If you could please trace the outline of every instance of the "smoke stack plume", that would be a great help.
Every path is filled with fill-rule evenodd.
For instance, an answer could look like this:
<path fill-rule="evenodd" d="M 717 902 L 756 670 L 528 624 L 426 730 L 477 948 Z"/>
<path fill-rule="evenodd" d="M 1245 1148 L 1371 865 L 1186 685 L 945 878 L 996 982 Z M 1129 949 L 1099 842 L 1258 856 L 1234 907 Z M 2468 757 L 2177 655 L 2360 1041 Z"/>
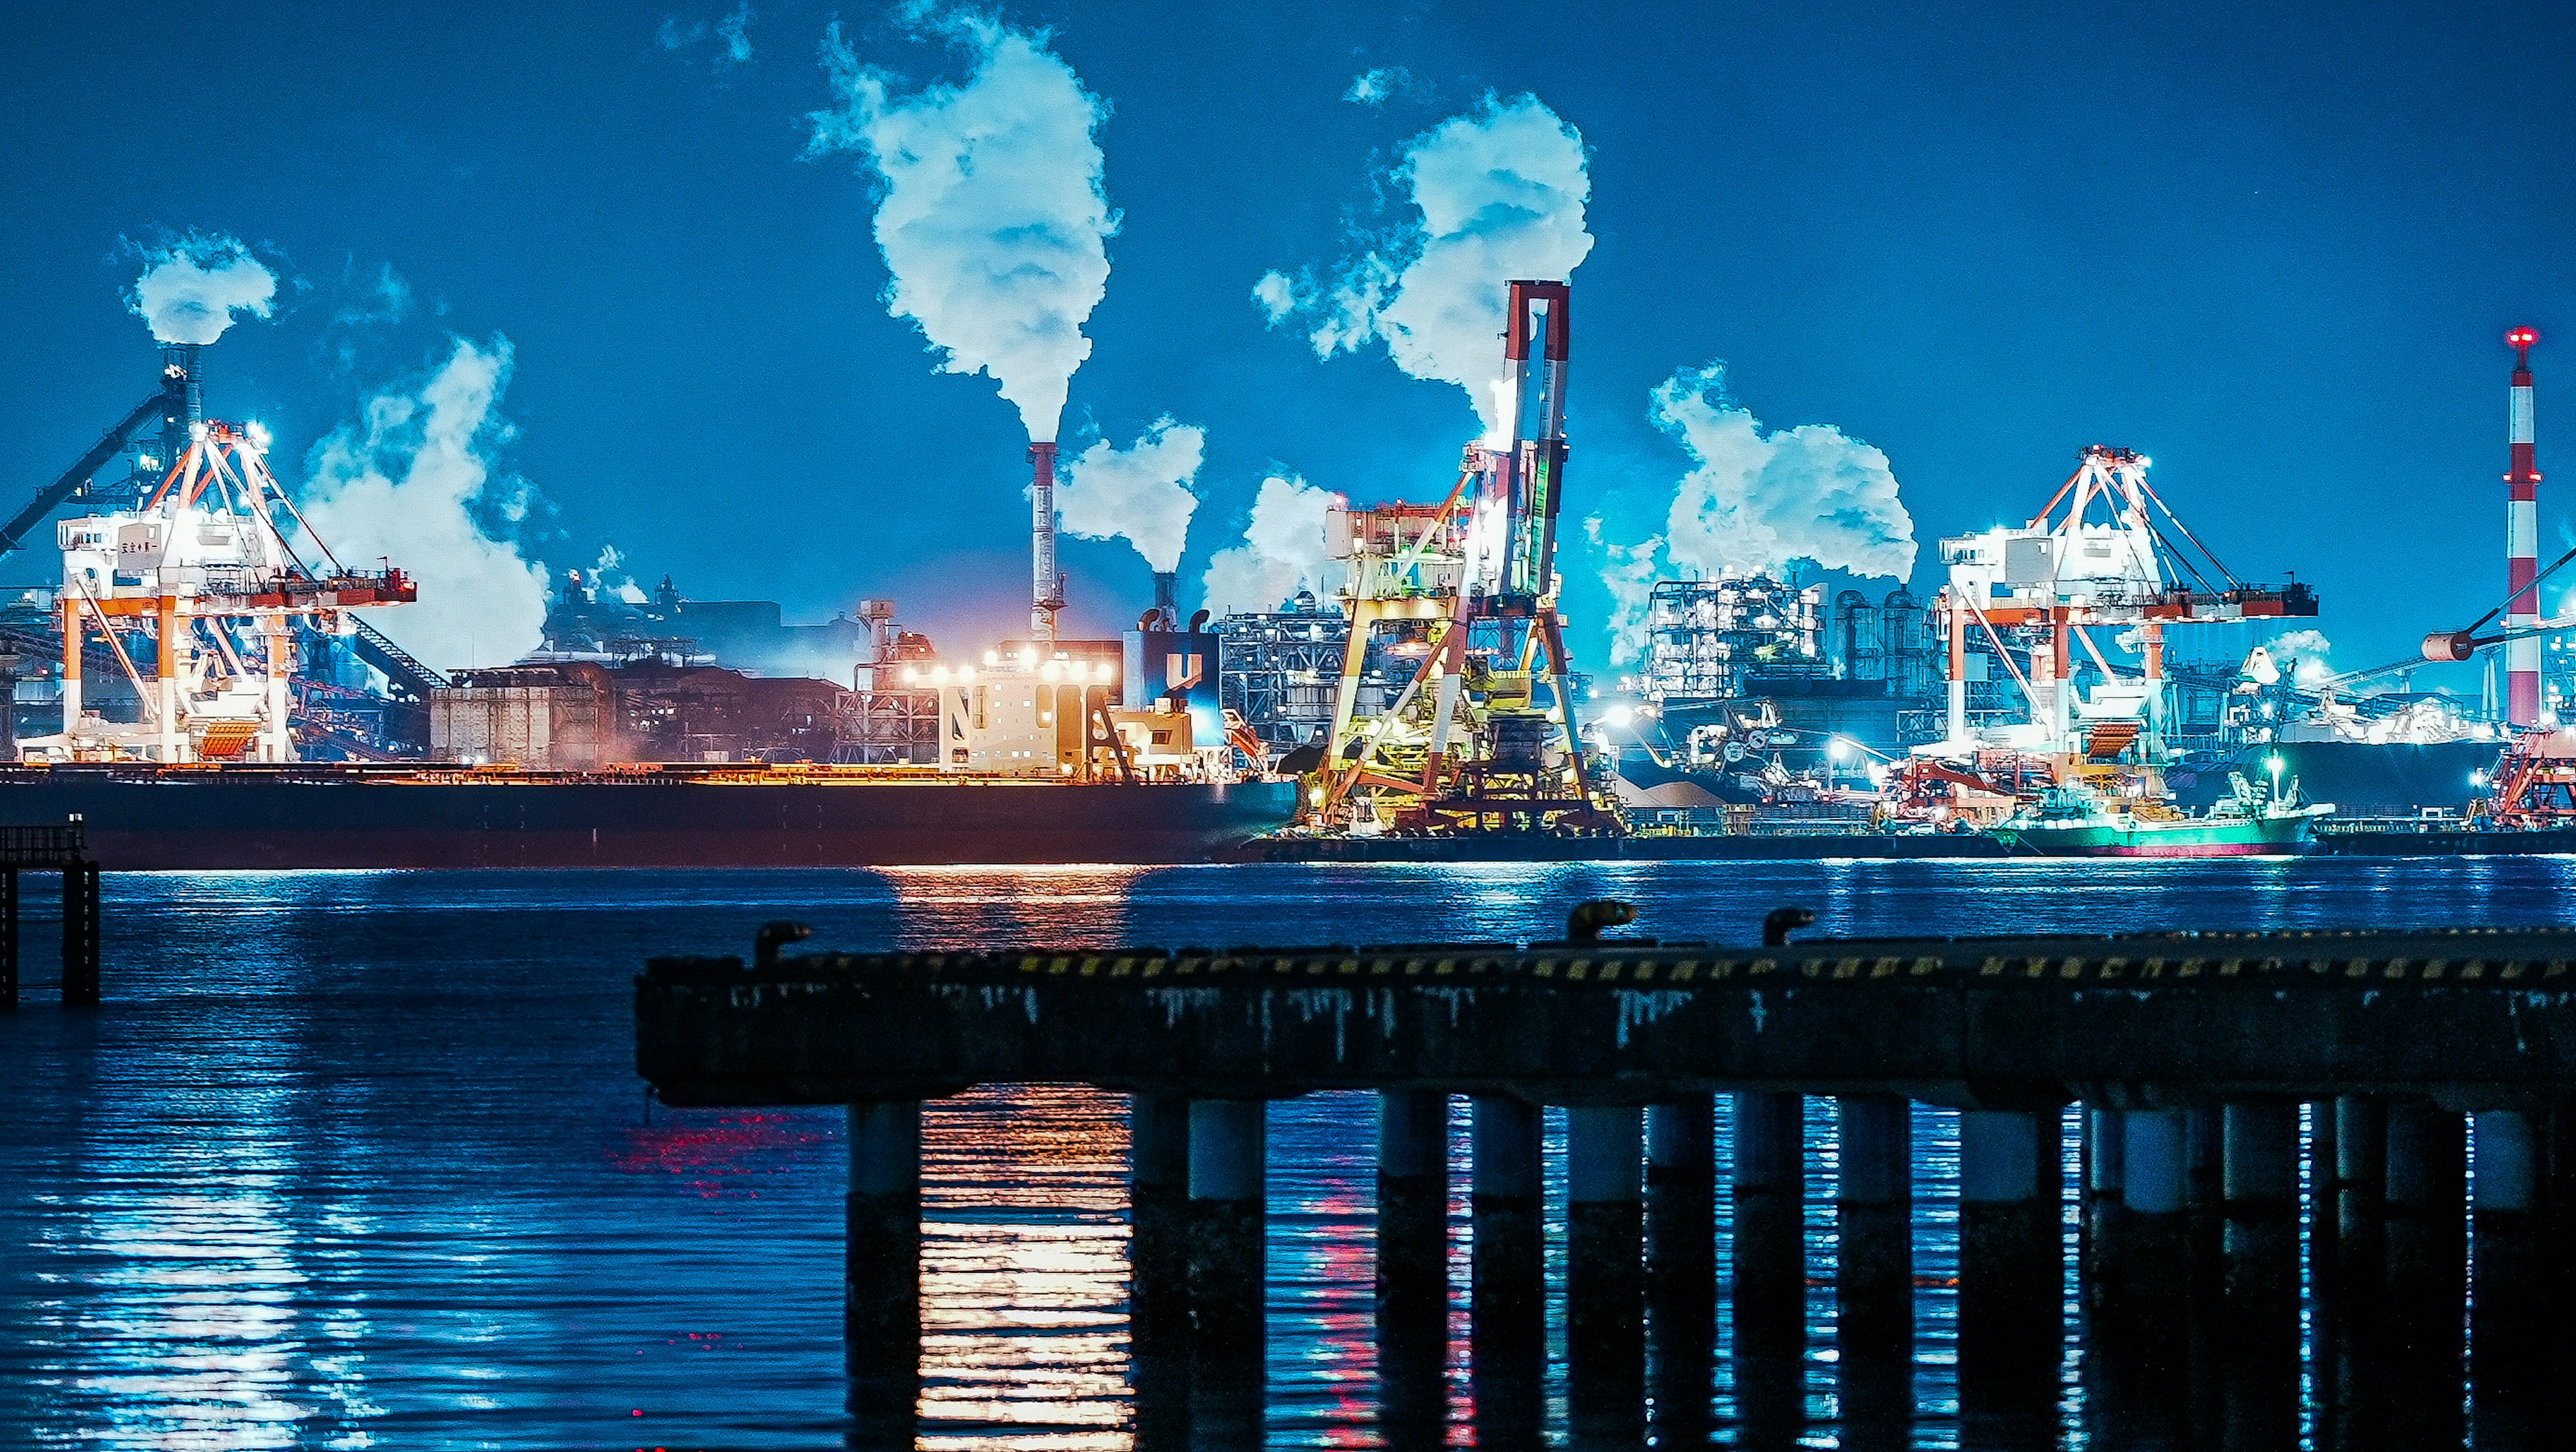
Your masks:
<path fill-rule="evenodd" d="M 1324 594 L 1335 575 L 1326 535 L 1326 516 L 1335 496 L 1292 475 L 1274 475 L 1263 480 L 1246 526 L 1244 543 L 1217 552 L 1210 560 L 1201 588 L 1205 605 L 1217 615 L 1277 612 L 1289 598 L 1304 589 Z"/>
<path fill-rule="evenodd" d="M 1032 546 L 1032 638 L 1039 643 L 1052 643 L 1056 637 L 1056 616 L 1064 604 L 1057 554 L 1057 522 L 1056 487 L 1057 445 L 1051 441 L 1032 443 L 1027 454 L 1034 470 L 1031 490 L 1033 521 Z"/>
<path fill-rule="evenodd" d="M 1106 110 L 1064 62 L 1044 48 L 1044 34 L 1015 30 L 984 14 L 919 5 L 903 12 L 913 25 L 948 36 L 971 56 L 975 70 L 962 85 L 935 84 L 907 97 L 894 94 L 898 79 L 857 59 L 835 24 L 827 28 L 823 58 L 840 105 L 812 115 L 808 157 L 856 151 L 880 183 L 874 234 L 891 274 L 886 300 L 891 315 L 915 322 L 949 373 L 987 373 L 1018 408 L 1031 442 L 1054 442 L 1072 376 L 1092 347 L 1081 328 L 1104 293 L 1109 267 L 1104 243 L 1118 228 L 1103 189 L 1103 157 L 1093 135 Z"/>
<path fill-rule="evenodd" d="M 204 345 L 217 341 L 239 312 L 265 320 L 271 314 L 277 279 L 239 240 L 228 236 L 189 233 L 143 253 L 146 265 L 129 298 L 130 310 L 148 322 L 157 341 L 165 344 Z"/>
<path fill-rule="evenodd" d="M 1414 140 L 1390 179 L 1404 186 L 1420 217 L 1388 231 L 1369 252 L 1341 266 L 1327 284 L 1274 271 L 1256 283 L 1252 296 L 1275 327 L 1295 313 L 1309 322 L 1309 341 L 1320 359 L 1382 339 L 1392 360 L 1411 377 L 1452 382 L 1467 391 L 1489 437 L 1505 431 L 1499 398 L 1503 382 L 1495 340 L 1504 331 L 1507 285 L 1517 278 L 1567 279 L 1593 247 L 1584 216 L 1591 184 L 1581 136 L 1532 95 L 1507 102 L 1489 96 L 1477 111 L 1450 119 Z"/>
<path fill-rule="evenodd" d="M 1063 529 L 1087 539 L 1127 538 L 1153 571 L 1176 571 L 1185 545 L 1188 527 L 1199 502 L 1193 485 L 1204 458 L 1205 432 L 1199 427 L 1179 423 L 1167 415 L 1156 419 L 1130 448 L 1119 449 L 1103 438 L 1074 457 L 1058 500 Z"/>

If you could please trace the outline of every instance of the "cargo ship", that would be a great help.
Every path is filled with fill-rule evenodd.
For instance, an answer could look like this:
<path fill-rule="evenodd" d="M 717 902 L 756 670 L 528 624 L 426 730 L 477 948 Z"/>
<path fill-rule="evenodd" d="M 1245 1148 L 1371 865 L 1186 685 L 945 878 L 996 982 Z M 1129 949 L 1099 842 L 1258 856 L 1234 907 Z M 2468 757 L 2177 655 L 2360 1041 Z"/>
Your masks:
<path fill-rule="evenodd" d="M 661 767 L 587 773 L 535 773 L 414 766 L 222 766 L 76 765 L 0 768 L 0 823 L 80 823 L 90 852 L 104 870 L 793 867 L 1078 863 L 1164 864 L 1210 861 L 1288 822 L 1297 807 L 1295 783 L 1077 783 L 872 768 L 769 769 Z"/>
<path fill-rule="evenodd" d="M 2082 786 L 2044 788 L 2036 805 L 2000 823 L 1993 831 L 2013 855 L 2071 857 L 2128 857 L 2183 858 L 2303 854 L 2312 849 L 2317 821 L 2335 812 L 2330 804 L 2300 805 L 2295 787 L 2275 798 L 2232 773 L 2232 794 L 2199 817 L 2176 812 L 2159 799 L 2115 798 Z"/>

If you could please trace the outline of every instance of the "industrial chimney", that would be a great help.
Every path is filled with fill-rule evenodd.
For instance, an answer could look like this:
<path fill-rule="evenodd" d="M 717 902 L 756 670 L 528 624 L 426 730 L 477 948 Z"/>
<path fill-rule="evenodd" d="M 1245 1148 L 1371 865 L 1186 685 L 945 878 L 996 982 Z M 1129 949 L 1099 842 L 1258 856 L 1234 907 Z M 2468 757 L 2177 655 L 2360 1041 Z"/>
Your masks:
<path fill-rule="evenodd" d="M 1158 620 L 1157 628 L 1167 631 L 1176 630 L 1178 623 L 1176 596 L 1177 571 L 1155 571 L 1153 575 L 1154 593 L 1153 604 Z"/>
<path fill-rule="evenodd" d="M 1057 562 L 1057 521 L 1054 497 L 1056 477 L 1057 444 L 1053 440 L 1032 443 L 1028 452 L 1033 469 L 1032 607 L 1031 624 L 1033 642 L 1051 647 L 1056 638 L 1056 614 L 1063 606 L 1062 581 Z"/>
<path fill-rule="evenodd" d="M 2533 380 L 2527 354 L 2539 335 L 2534 328 L 2518 327 L 2505 336 L 2517 356 L 2510 389 L 2509 424 L 2508 601 L 2506 627 L 2510 637 L 2506 649 L 2508 722 L 2515 727 L 2531 728 L 2540 725 L 2541 693 L 2541 642 L 2536 632 L 2540 614 L 2536 583 L 2538 538 L 2536 496 L 2540 475 L 2536 468 Z"/>

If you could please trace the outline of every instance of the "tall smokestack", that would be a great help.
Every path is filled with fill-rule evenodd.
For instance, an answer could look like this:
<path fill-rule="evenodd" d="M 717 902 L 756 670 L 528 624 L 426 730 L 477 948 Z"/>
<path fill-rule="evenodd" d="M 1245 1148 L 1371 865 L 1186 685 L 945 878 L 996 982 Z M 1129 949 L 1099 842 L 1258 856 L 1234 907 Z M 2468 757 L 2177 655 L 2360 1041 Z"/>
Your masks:
<path fill-rule="evenodd" d="M 1177 571 L 1155 571 L 1152 578 L 1154 590 L 1153 605 L 1159 616 L 1161 630 L 1176 630 L 1178 621 L 1176 595 Z"/>
<path fill-rule="evenodd" d="M 2508 632 L 2536 631 L 2540 613 L 2536 587 L 2538 538 L 2536 496 L 2540 475 L 2536 467 L 2533 380 L 2527 356 L 2538 335 L 2535 329 L 2523 327 L 2510 330 L 2505 339 L 2517 356 L 2510 389 L 2509 422 L 2510 453 L 2508 535 L 2508 586 L 2510 593 L 2506 624 Z M 2508 722 L 2517 727 L 2537 727 L 2541 721 L 2541 643 L 2537 635 L 2527 633 L 2506 645 Z"/>
<path fill-rule="evenodd" d="M 164 387 L 164 407 L 159 452 L 159 467 L 155 472 L 164 477 L 185 457 L 192 439 L 192 426 L 203 419 L 202 384 L 199 372 L 199 344 L 164 344 L 162 348 Z"/>
<path fill-rule="evenodd" d="M 1028 456 L 1033 467 L 1032 602 L 1031 624 L 1032 640 L 1050 646 L 1056 638 L 1056 614 L 1064 605 L 1057 556 L 1057 523 L 1055 499 L 1057 444 L 1051 441 L 1031 443 Z"/>

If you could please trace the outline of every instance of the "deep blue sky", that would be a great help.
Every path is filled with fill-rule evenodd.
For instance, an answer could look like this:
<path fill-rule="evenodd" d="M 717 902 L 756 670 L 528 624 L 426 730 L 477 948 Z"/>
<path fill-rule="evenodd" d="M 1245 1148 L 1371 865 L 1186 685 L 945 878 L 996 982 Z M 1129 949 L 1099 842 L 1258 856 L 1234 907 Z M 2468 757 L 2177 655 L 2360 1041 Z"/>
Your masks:
<path fill-rule="evenodd" d="M 2576 396 L 2569 240 L 2576 235 L 2576 19 L 2549 6 L 2224 6 L 2197 20 L 2120 7 L 1346 5 L 1014 5 L 1115 109 L 1100 135 L 1123 230 L 1065 425 L 1072 446 L 1089 420 L 1122 443 L 1166 409 L 1211 435 L 1184 596 L 1274 464 L 1359 498 L 1440 494 L 1473 422 L 1457 390 L 1405 378 L 1378 352 L 1319 364 L 1294 333 L 1266 331 L 1246 292 L 1265 269 L 1328 262 L 1402 142 L 1485 93 L 1532 91 L 1580 130 L 1592 153 L 1594 253 L 1577 274 L 1571 515 L 1613 486 L 1665 493 L 1686 461 L 1645 419 L 1647 390 L 1678 367 L 1726 359 L 1738 398 L 1771 426 L 1829 421 L 1887 451 L 1925 544 L 1917 588 L 1937 579 L 1936 538 L 2035 510 L 2090 441 L 2152 453 L 2161 490 L 2240 575 L 2315 581 L 2342 665 L 2387 661 L 2500 596 L 2507 325 L 2541 327 L 2541 465 L 2576 446 L 2550 399 Z M 714 22 L 726 5 L 292 5 L 11 7 L 0 128 L 11 346 L 0 354 L 0 504 L 50 478 L 151 384 L 154 352 L 119 296 L 138 269 L 118 243 L 165 226 L 235 232 L 301 284 L 276 322 L 238 324 L 209 357 L 215 411 L 267 421 L 289 462 L 378 388 L 441 355 L 447 331 L 515 342 L 508 462 L 551 501 L 547 561 L 581 565 L 607 540 L 699 597 L 774 597 L 808 619 L 883 593 L 959 648 L 1019 622 L 1025 582 L 1022 432 L 987 380 L 937 375 L 912 328 L 885 316 L 868 189 L 849 158 L 802 162 L 803 114 L 826 103 L 819 5 L 764 0 L 741 67 L 656 44 L 666 18 Z M 1143 603 L 1144 569 L 1123 542 L 1068 544 L 1076 627 L 1115 628 Z M 431 306 L 406 324 L 365 333 L 344 369 L 330 321 L 387 264 Z M 903 39 L 875 6 L 838 11 L 865 56 L 917 77 L 958 74 L 956 58 Z M 1365 108 L 1339 99 L 1357 71 L 1402 65 L 1427 93 Z M 1600 619 L 1588 560 L 1568 554 L 1571 605 Z M 2543 485 L 2544 554 L 2576 518 Z M 43 578 L 23 554 L 0 577 Z"/>

